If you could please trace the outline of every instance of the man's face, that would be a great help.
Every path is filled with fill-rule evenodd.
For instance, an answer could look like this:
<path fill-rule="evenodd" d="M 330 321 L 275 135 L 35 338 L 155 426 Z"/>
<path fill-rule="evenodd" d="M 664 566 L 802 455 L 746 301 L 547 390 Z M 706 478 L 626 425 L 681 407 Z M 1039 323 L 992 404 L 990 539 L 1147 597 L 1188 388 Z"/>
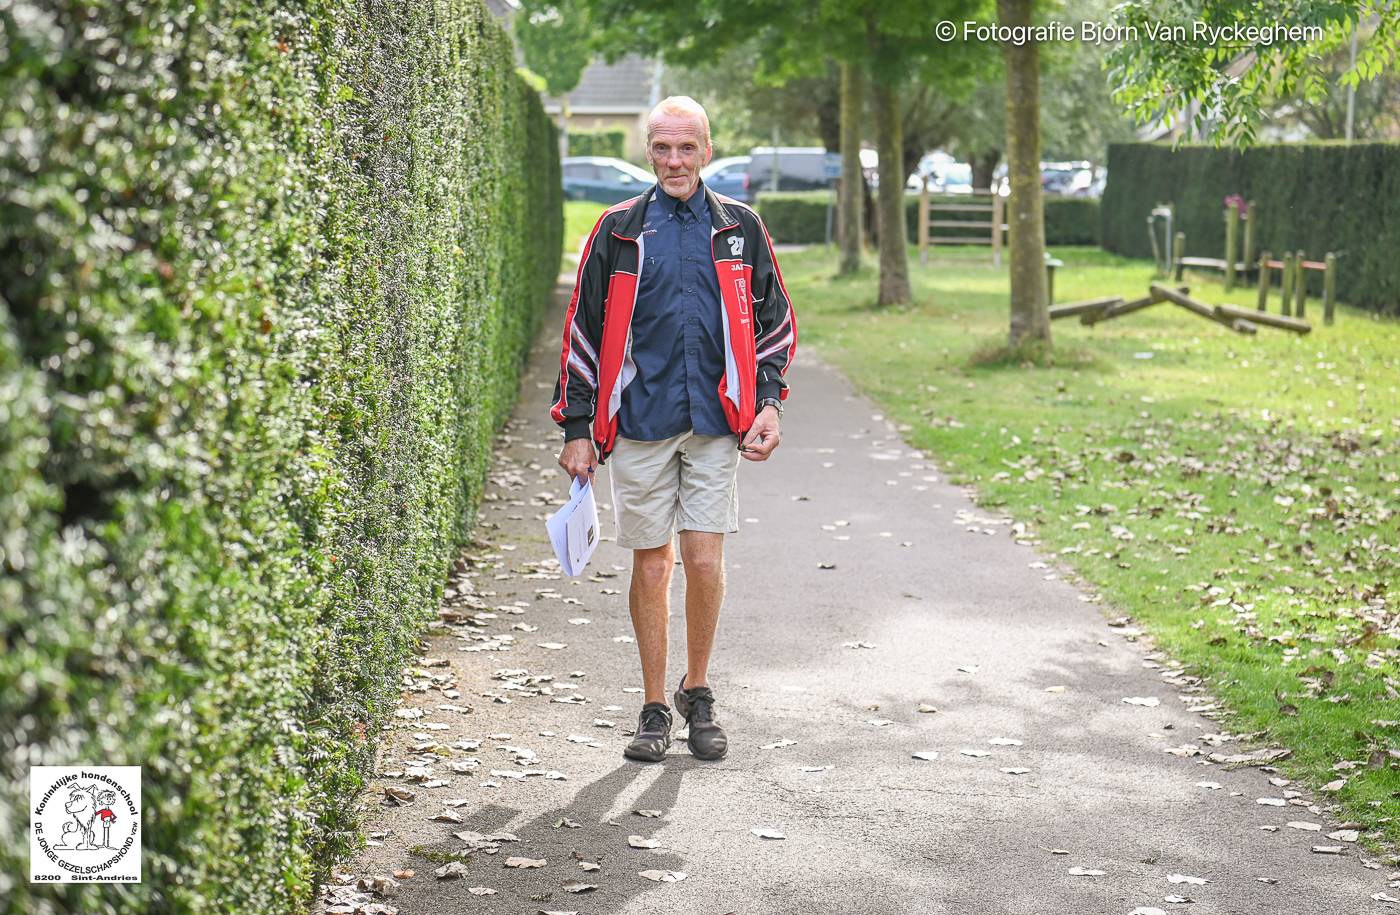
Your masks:
<path fill-rule="evenodd" d="M 700 169 L 709 162 L 713 148 L 703 140 L 701 127 L 695 120 L 684 115 L 660 114 L 651 121 L 651 138 L 648 145 L 647 158 L 653 169 L 664 192 L 673 197 L 683 200 L 689 198 L 698 185 Z"/>

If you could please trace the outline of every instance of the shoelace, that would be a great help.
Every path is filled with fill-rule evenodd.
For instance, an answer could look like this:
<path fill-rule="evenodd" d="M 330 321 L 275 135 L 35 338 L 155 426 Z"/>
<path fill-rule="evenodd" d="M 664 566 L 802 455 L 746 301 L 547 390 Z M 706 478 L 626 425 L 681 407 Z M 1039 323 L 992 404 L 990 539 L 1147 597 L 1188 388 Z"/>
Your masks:
<path fill-rule="evenodd" d="M 709 693 L 701 693 L 689 697 L 690 707 L 690 713 L 689 718 L 691 722 L 713 722 L 712 706 L 714 701 L 713 695 Z"/>
<path fill-rule="evenodd" d="M 659 735 L 666 730 L 668 725 L 666 713 L 659 709 L 648 709 L 643 711 L 641 726 L 638 733 L 654 733 Z"/>

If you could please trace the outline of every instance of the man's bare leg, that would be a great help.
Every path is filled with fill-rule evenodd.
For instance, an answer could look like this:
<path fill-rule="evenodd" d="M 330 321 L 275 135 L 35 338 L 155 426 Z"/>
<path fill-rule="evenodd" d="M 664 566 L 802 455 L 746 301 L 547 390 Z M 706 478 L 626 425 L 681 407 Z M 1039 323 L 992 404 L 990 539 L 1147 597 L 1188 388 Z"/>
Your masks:
<path fill-rule="evenodd" d="M 665 686 L 668 646 L 669 591 L 675 558 L 672 543 L 668 543 L 661 547 L 634 550 L 633 567 L 629 595 L 629 605 L 642 666 L 644 693 L 644 702 L 661 702 L 668 705 Z"/>
<path fill-rule="evenodd" d="M 680 534 L 682 560 L 686 578 L 685 612 L 687 635 L 687 672 L 682 685 L 686 689 L 697 686 L 708 686 L 707 673 L 725 590 L 723 551 L 724 533 L 683 530 Z"/>

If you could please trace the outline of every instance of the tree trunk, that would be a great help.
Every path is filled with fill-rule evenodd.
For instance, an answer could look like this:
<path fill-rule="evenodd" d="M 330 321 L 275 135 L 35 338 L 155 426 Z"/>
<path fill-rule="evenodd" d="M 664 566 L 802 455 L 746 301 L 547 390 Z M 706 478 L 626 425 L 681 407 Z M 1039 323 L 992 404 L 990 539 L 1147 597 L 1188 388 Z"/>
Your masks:
<path fill-rule="evenodd" d="M 1011 296 L 1009 343 L 1014 347 L 1028 340 L 1050 341 L 1051 335 L 1048 311 L 1042 193 L 1040 180 L 1039 67 L 1038 45 L 1032 41 L 1022 44 L 1004 43 L 1002 49 L 1006 75 L 1007 154 L 1010 194 L 1007 218 L 1009 229 Z M 1030 24 L 1031 0 L 997 0 L 999 24 L 1013 28 Z"/>
<path fill-rule="evenodd" d="M 864 89 L 863 69 L 858 65 L 844 62 L 840 65 L 841 79 L 840 128 L 840 147 L 842 159 L 842 172 L 838 205 L 838 233 L 841 255 L 838 275 L 851 275 L 861 268 L 863 224 L 863 178 L 859 155 Z"/>
<path fill-rule="evenodd" d="M 875 78 L 873 95 L 875 111 L 880 172 L 878 191 L 878 240 L 880 273 L 877 306 L 908 302 L 912 298 L 908 273 L 905 221 L 903 202 L 905 178 L 902 165 L 902 113 L 897 86 L 885 80 Z"/>

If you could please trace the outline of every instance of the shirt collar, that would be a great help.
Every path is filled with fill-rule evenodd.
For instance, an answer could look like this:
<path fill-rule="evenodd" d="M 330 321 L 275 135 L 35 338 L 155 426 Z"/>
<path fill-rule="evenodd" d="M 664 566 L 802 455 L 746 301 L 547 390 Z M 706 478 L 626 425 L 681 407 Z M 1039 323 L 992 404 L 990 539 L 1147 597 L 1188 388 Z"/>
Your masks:
<path fill-rule="evenodd" d="M 660 189 L 659 182 L 650 199 L 659 203 L 668 214 L 676 214 L 681 206 L 688 208 L 693 216 L 700 220 L 707 218 L 708 208 L 706 197 L 706 189 L 702 178 L 700 179 L 693 194 L 685 201 L 678 200 Z"/>

